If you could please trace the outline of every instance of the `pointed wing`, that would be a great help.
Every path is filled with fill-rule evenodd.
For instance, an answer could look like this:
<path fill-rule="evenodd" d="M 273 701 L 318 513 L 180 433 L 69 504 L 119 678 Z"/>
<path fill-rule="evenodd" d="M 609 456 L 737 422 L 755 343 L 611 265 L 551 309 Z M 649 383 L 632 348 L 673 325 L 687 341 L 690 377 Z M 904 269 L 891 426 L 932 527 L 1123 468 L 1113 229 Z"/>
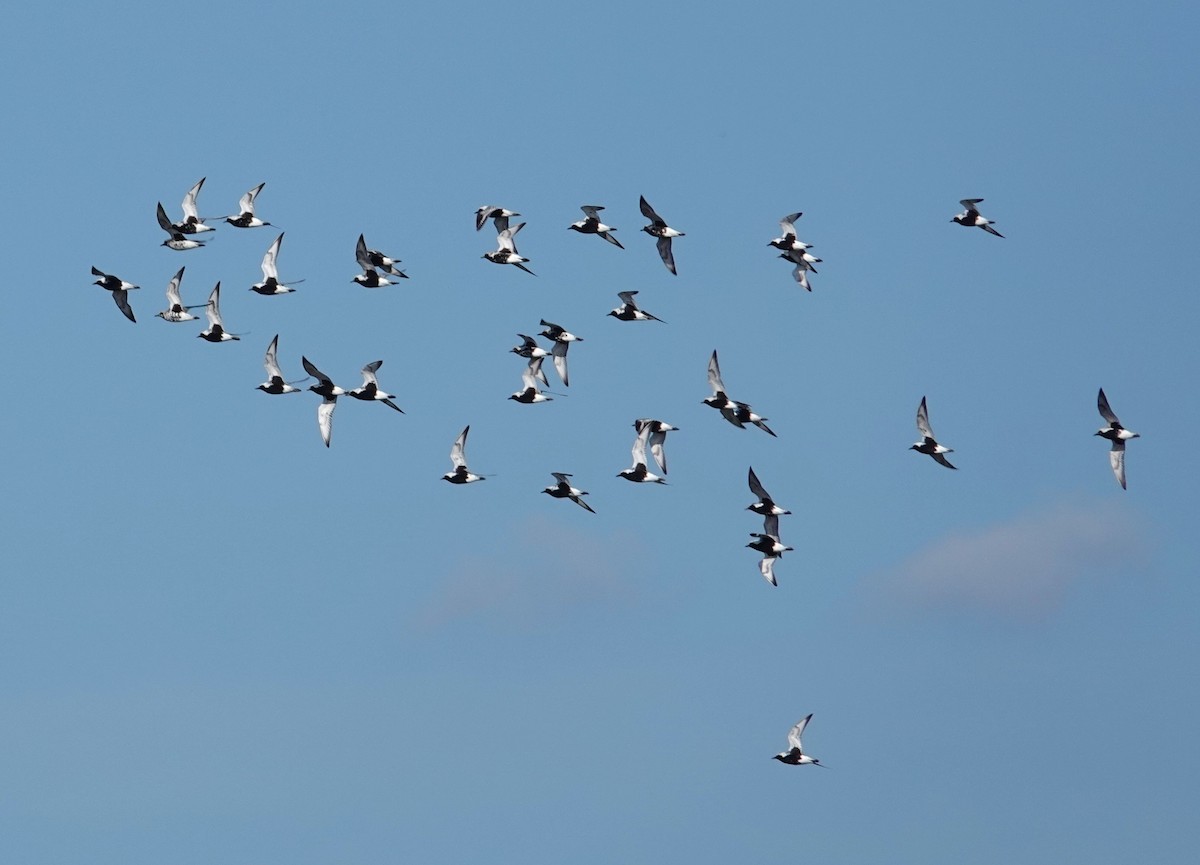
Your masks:
<path fill-rule="evenodd" d="M 516 254 L 514 236 L 517 232 L 525 223 L 522 223 L 515 227 L 502 230 L 498 235 L 497 239 L 498 245 L 498 251 L 507 251 Z"/>
<path fill-rule="evenodd" d="M 118 288 L 111 292 L 115 303 L 122 313 L 132 322 L 137 323 L 132 309 L 128 301 L 128 290 Z"/>
<path fill-rule="evenodd" d="M 633 297 L 639 292 L 637 291 L 618 291 L 618 296 L 625 305 L 637 309 L 637 305 Z"/>
<path fill-rule="evenodd" d="M 273 279 L 278 280 L 277 266 L 276 263 L 281 244 L 284 235 L 282 232 L 269 247 L 262 260 L 261 267 L 265 280 Z"/>
<path fill-rule="evenodd" d="M 753 495 L 757 496 L 762 501 L 766 501 L 770 500 L 770 496 L 760 482 L 752 467 L 750 467 L 748 477 L 749 487 Z"/>
<path fill-rule="evenodd" d="M 169 282 L 166 292 L 169 307 L 173 309 L 177 305 L 182 307 L 182 302 L 180 290 L 181 280 L 185 270 L 182 266 Z"/>
<path fill-rule="evenodd" d="M 935 461 L 948 468 L 957 470 L 955 466 L 950 463 L 943 453 L 935 452 L 930 455 Z"/>
<path fill-rule="evenodd" d="M 465 445 L 470 426 L 467 425 L 454 442 L 450 454 L 450 458 L 454 467 L 458 468 L 466 466 L 465 453 Z"/>
<path fill-rule="evenodd" d="M 330 446 L 331 438 L 333 413 L 336 406 L 336 397 L 328 397 L 323 399 L 317 410 L 318 427 L 323 441 L 327 448 Z"/>
<path fill-rule="evenodd" d="M 651 454 L 657 464 L 664 474 L 667 474 L 667 469 L 664 448 L 666 433 L 665 431 L 656 431 L 650 430 L 648 441 L 650 448 Z"/>
<path fill-rule="evenodd" d="M 584 205 L 579 209 L 588 217 L 600 221 L 599 212 L 600 211 L 604 210 L 604 206 Z"/>
<path fill-rule="evenodd" d="M 560 483 L 569 485 L 567 479 L 573 476 L 569 473 L 555 472 L 551 472 L 552 476 Z"/>
<path fill-rule="evenodd" d="M 677 271 L 673 255 L 672 242 L 672 238 L 665 236 L 657 238 L 656 247 L 661 259 L 666 267 L 673 275 L 677 275 Z"/>
<path fill-rule="evenodd" d="M 780 223 L 781 234 L 785 236 L 790 235 L 795 236 L 795 230 L 794 223 L 803 216 L 802 212 L 795 212 L 781 218 Z"/>
<path fill-rule="evenodd" d="M 811 712 L 789 730 L 787 738 L 790 746 L 796 750 L 803 753 L 801 738 L 803 732 L 813 715 Z"/>
<path fill-rule="evenodd" d="M 199 222 L 197 204 L 197 196 L 207 178 L 201 178 L 185 195 L 181 205 L 185 220 L 192 219 Z"/>
<path fill-rule="evenodd" d="M 916 422 L 919 432 L 924 437 L 930 439 L 935 439 L 930 426 L 926 401 L 926 398 L 923 396 L 917 411 Z"/>
<path fill-rule="evenodd" d="M 643 196 L 640 196 L 639 207 L 642 214 L 653 223 L 665 225 L 665 221 L 658 215 Z"/>
<path fill-rule="evenodd" d="M 1111 408 L 1102 387 L 1098 392 L 1097 404 L 1098 410 L 1101 415 L 1110 425 L 1119 427 L 1120 423 L 1117 417 Z"/>
<path fill-rule="evenodd" d="M 253 214 L 255 201 L 256 197 L 265 185 L 265 181 L 253 188 L 243 195 L 239 201 L 239 208 L 241 213 L 246 213 Z"/>
<path fill-rule="evenodd" d="M 538 379 L 544 380 L 545 376 L 541 369 L 544 356 L 539 356 L 530 359 L 528 366 L 522 375 L 522 381 L 525 389 L 531 389 L 535 392 L 540 392 L 537 386 Z"/>
<path fill-rule="evenodd" d="M 773 573 L 773 568 L 777 557 L 771 556 L 763 558 L 760 562 L 760 571 L 765 579 L 773 586 L 778 586 L 777 581 Z"/>
<path fill-rule="evenodd" d="M 981 197 L 976 199 L 968 199 L 960 200 L 960 204 L 969 211 L 977 211 L 976 205 L 985 201 Z"/>
<path fill-rule="evenodd" d="M 356 260 L 359 265 L 365 272 L 374 269 L 369 257 L 364 235 L 360 233 L 356 246 Z"/>
<path fill-rule="evenodd" d="M 725 393 L 725 387 L 722 381 L 718 361 L 717 353 L 715 349 L 710 359 L 708 366 L 708 382 L 715 395 L 721 395 Z"/>
<path fill-rule="evenodd" d="M 777 514 L 768 514 L 764 515 L 764 526 L 763 533 L 779 540 L 779 518 Z"/>
<path fill-rule="evenodd" d="M 278 376 L 282 380 L 282 374 L 279 366 L 277 362 L 277 348 L 279 336 L 278 333 L 270 343 L 265 353 L 264 364 L 267 373 L 268 381 Z"/>
<path fill-rule="evenodd" d="M 362 368 L 363 382 L 364 387 L 373 384 L 378 388 L 376 373 L 383 363 L 382 359 L 369 363 Z"/>
<path fill-rule="evenodd" d="M 552 355 L 555 369 L 557 373 L 562 381 L 564 386 L 569 386 L 568 370 L 567 365 L 567 353 L 570 343 L 555 341 L 552 347 Z"/>
<path fill-rule="evenodd" d="M 489 217 L 497 208 L 494 206 L 486 205 L 480 207 L 475 213 L 475 222 L 477 231 L 481 230 Z"/>
<path fill-rule="evenodd" d="M 632 458 L 634 466 L 647 463 L 645 454 L 649 433 L 649 425 L 644 425 L 635 438 L 631 451 Z"/>
<path fill-rule="evenodd" d="M 219 308 L 220 290 L 220 282 L 218 281 L 211 293 L 206 308 L 206 316 L 211 329 L 212 326 L 221 326 L 222 322 Z"/>
<path fill-rule="evenodd" d="M 178 233 L 172 224 L 165 211 L 160 201 L 157 205 L 156 215 L 158 223 L 162 229 L 173 237 Z"/>
<path fill-rule="evenodd" d="M 311 363 L 306 357 L 302 356 L 302 365 L 307 374 L 315 378 L 323 384 L 332 384 L 332 380 Z"/>
<path fill-rule="evenodd" d="M 1110 464 L 1114 474 L 1123 489 L 1127 489 L 1124 463 L 1125 449 L 1125 440 L 1113 440 L 1110 452 Z"/>

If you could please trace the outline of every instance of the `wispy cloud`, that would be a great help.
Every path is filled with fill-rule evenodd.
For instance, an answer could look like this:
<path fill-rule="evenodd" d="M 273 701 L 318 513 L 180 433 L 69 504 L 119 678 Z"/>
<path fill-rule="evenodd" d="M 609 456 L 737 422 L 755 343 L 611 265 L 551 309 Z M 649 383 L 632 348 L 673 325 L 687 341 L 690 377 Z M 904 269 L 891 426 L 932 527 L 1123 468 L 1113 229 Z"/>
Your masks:
<path fill-rule="evenodd" d="M 557 618 L 566 609 L 584 606 L 623 606 L 635 602 L 636 582 L 628 576 L 639 553 L 636 541 L 626 533 L 603 537 L 577 530 L 542 517 L 534 517 L 521 524 L 516 538 L 508 545 L 484 555 L 466 555 L 451 565 L 431 603 L 418 615 L 417 624 L 431 629 L 458 619 L 483 618 L 495 623 L 527 629 Z"/>
<path fill-rule="evenodd" d="M 1058 610 L 1074 585 L 1144 563 L 1147 554 L 1136 523 L 1130 524 L 1128 513 L 1111 504 L 1067 504 L 1022 514 L 1010 520 L 942 538 L 891 569 L 874 575 L 875 595 L 893 604 L 924 609 L 940 608 L 976 610 L 1016 618 L 1037 619 Z"/>

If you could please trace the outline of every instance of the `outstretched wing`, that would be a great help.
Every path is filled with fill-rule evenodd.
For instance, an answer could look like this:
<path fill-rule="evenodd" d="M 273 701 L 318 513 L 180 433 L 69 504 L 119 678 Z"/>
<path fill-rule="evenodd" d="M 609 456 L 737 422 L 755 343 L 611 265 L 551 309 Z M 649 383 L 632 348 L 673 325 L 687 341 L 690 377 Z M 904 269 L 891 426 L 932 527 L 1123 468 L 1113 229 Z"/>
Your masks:
<path fill-rule="evenodd" d="M 812 712 L 802 719 L 790 729 L 787 736 L 789 745 L 797 751 L 803 752 L 801 741 L 801 737 L 803 732 L 813 715 Z"/>

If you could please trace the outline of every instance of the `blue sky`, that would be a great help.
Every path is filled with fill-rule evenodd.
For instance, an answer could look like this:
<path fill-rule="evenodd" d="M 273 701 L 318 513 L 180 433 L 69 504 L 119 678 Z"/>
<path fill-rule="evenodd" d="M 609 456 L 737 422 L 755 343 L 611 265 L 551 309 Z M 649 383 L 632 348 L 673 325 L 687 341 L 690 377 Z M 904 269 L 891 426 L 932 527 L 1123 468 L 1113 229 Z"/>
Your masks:
<path fill-rule="evenodd" d="M 487 862 L 1190 862 L 1194 857 L 1197 590 L 1195 283 L 1189 203 L 1196 199 L 1194 9 L 1094 4 L 842 4 L 835 10 L 698 3 L 685 7 L 456 4 L 440 11 L 367 3 L 285 10 L 214 4 L 13 10 L 1 35 L 8 205 L 1 216 L 12 299 L 0 352 L 10 383 L 0 558 L 0 730 L 5 748 L 0 851 L 20 863 Z M 220 216 L 263 180 L 258 212 L 286 232 L 279 272 L 305 282 L 284 298 L 249 293 L 275 229 L 217 229 L 205 250 L 169 252 L 153 216 L 205 175 L 200 212 Z M 349 387 L 369 360 L 406 414 L 342 400 L 328 451 L 317 436 L 314 396 L 260 394 L 262 351 L 277 332 L 284 374 L 299 379 L 301 354 Z M 513 404 L 523 362 L 506 352 L 543 317 L 575 331 L 569 394 L 539 407 Z M 199 303 L 220 279 L 225 322 L 243 341 L 214 346 L 152 316 L 181 264 L 185 303 Z M 787 508 L 775 590 L 759 577 L 745 476 L 749 465 Z M 481 260 L 495 235 L 473 230 L 473 210 L 486 202 L 518 209 L 528 223 L 518 242 L 537 278 Z M 634 417 L 671 421 L 669 486 L 626 484 Z M 707 357 L 716 348 L 729 391 L 768 417 L 779 438 L 731 427 L 705 405 Z M 766 244 L 792 210 L 823 261 L 806 295 Z M 357 234 L 403 260 L 411 280 L 379 292 L 352 285 Z M 1131 430 L 1126 493 L 1112 479 L 1094 401 L 1099 386 Z M 639 228 L 639 194 L 681 231 L 672 278 Z M 921 396 L 959 472 L 909 451 Z M 626 251 L 565 230 L 582 204 L 602 204 Z M 139 284 L 131 326 L 88 276 L 92 264 Z M 442 483 L 452 439 L 468 423 L 470 468 L 494 477 L 465 488 Z M 813 711 L 804 743 L 830 770 L 776 764 L 789 726 Z M 982 197 L 1004 240 L 949 224 L 964 197 Z M 554 471 L 572 472 L 597 514 L 539 494 Z M 668 323 L 621 323 L 605 316 L 622 289 Z"/>

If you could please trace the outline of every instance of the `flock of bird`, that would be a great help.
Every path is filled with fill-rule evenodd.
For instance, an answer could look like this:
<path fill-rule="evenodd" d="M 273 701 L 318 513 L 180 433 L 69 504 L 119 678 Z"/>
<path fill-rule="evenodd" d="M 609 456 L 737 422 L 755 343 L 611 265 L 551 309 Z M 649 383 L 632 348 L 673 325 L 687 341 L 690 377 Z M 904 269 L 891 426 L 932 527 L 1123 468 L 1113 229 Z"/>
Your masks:
<path fill-rule="evenodd" d="M 302 392 L 303 381 L 315 380 L 307 389 L 322 398 L 317 408 L 318 431 L 326 448 L 331 444 L 333 415 L 339 396 L 380 403 L 403 414 L 393 395 L 381 389 L 377 375 L 384 361 L 376 360 L 362 366 L 363 385 L 352 389 L 339 386 L 304 355 L 300 359 L 307 378 L 287 382 L 278 361 L 279 334 L 268 343 L 263 362 L 268 378 L 257 389 L 274 396 Z M 529 334 L 517 334 L 522 342 L 510 350 L 525 360 L 520 388 L 508 398 L 524 405 L 551 401 L 543 362 L 549 357 L 563 388 L 569 387 L 568 349 L 582 338 L 560 325 L 541 318 L 539 335 L 550 343 L 545 348 Z M 752 533 L 748 547 L 761 554 L 760 573 L 773 587 L 778 585 L 774 570 L 777 559 L 793 549 L 780 539 L 779 517 L 792 513 L 776 503 L 751 467 L 747 475 L 750 492 L 758 499 L 746 508 L 764 519 L 762 531 Z M 630 466 L 616 475 L 634 483 L 666 484 L 667 470 L 665 450 L 666 434 L 679 428 L 656 418 L 637 418 Z M 167 322 L 178 323 L 200 320 L 189 311 L 203 307 L 208 326 L 196 336 L 214 343 L 240 340 L 241 335 L 226 330 L 220 311 L 220 281 L 215 284 L 205 304 L 185 305 L 181 295 L 182 266 L 167 283 L 167 308 L 154 314 Z M 156 210 L 158 224 L 169 237 L 161 245 L 180 253 L 202 248 L 207 244 L 197 236 L 216 230 L 199 213 L 197 198 L 205 182 L 204 177 L 183 196 L 181 221 L 173 222 L 160 202 Z M 474 212 L 477 232 L 491 220 L 497 233 L 496 249 L 481 256 L 491 263 L 512 265 L 533 276 L 529 259 L 518 254 L 515 239 L 526 223 L 509 222 L 522 214 L 496 205 L 485 205 Z M 722 378 L 716 350 L 708 362 L 707 376 L 712 395 L 702 400 L 732 425 L 744 429 L 749 424 L 776 438 L 776 434 L 750 404 L 730 398 Z M 808 276 L 822 260 L 811 253 L 812 245 L 798 239 L 795 225 L 803 214 L 797 211 L 780 219 L 780 236 L 768 242 L 793 267 L 792 276 L 803 289 L 812 292 Z M 384 288 L 409 277 L 399 266 L 401 260 L 369 248 L 360 233 L 354 254 L 361 271 L 352 281 L 367 288 Z M 1096 403 L 1106 425 L 1094 434 L 1111 441 L 1110 466 L 1122 489 L 1126 487 L 1124 456 L 1127 441 L 1139 435 L 1123 427 L 1100 389 Z M 642 196 L 639 210 L 649 222 L 640 230 L 655 238 L 658 255 L 669 273 L 678 275 L 672 242 L 686 233 L 672 228 Z M 289 294 L 301 280 L 280 281 L 278 261 L 284 235 L 280 232 L 261 259 L 262 280 L 249 288 L 259 295 Z M 956 469 L 945 456 L 954 451 L 936 440 L 931 425 L 925 396 L 921 397 L 915 421 L 921 439 L 910 447 L 950 469 Z M 94 283 L 110 293 L 117 307 L 130 322 L 137 322 L 129 297 L 139 286 L 93 266 Z M 583 235 L 596 235 L 614 247 L 625 248 L 615 235 L 617 228 L 602 221 L 602 205 L 582 205 L 583 218 L 566 227 Z M 469 425 L 454 440 L 450 453 L 452 469 L 441 477 L 455 486 L 486 480 L 486 476 L 469 470 L 465 454 Z M 241 196 L 236 213 L 219 218 L 232 228 L 249 229 L 272 225 L 255 214 L 256 199 L 266 184 L 262 182 Z M 808 714 L 788 731 L 788 748 L 773 758 L 792 765 L 822 765 L 802 749 L 801 736 L 812 716 Z M 588 492 L 573 485 L 570 472 L 549 472 L 556 482 L 541 491 L 555 498 L 569 500 L 590 513 L 597 513 L 584 499 Z M 635 290 L 618 291 L 621 304 L 607 314 L 622 322 L 663 321 L 637 306 Z M 977 207 L 984 199 L 963 199 L 964 210 L 950 221 L 1003 237 Z"/>

